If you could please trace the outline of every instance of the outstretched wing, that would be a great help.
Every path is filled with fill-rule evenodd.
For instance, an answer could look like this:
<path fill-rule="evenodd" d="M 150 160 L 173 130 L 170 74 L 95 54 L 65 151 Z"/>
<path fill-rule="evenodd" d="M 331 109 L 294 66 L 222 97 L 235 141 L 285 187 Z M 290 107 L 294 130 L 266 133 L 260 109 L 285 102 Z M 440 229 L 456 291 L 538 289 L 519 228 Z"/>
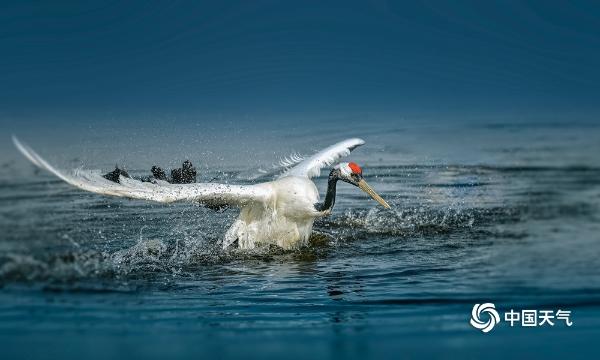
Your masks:
<path fill-rule="evenodd" d="M 311 178 L 319 175 L 322 168 L 333 164 L 343 157 L 349 155 L 352 150 L 365 143 L 362 139 L 354 138 L 342 141 L 326 148 L 307 158 L 283 173 L 280 177 L 291 176 L 299 176 Z"/>
<path fill-rule="evenodd" d="M 35 165 L 52 173 L 67 183 L 84 190 L 100 194 L 136 199 L 141 199 L 164 203 L 169 203 L 179 201 L 196 201 L 209 206 L 229 205 L 240 206 L 253 202 L 267 203 L 271 197 L 272 192 L 270 186 L 266 184 L 248 185 L 236 185 L 209 183 L 171 184 L 163 181 L 149 182 L 144 182 L 121 176 L 120 183 L 115 183 L 104 178 L 99 171 L 81 170 L 74 170 L 70 172 L 62 172 L 53 167 L 29 147 L 13 136 L 13 141 L 18 150 Z"/>

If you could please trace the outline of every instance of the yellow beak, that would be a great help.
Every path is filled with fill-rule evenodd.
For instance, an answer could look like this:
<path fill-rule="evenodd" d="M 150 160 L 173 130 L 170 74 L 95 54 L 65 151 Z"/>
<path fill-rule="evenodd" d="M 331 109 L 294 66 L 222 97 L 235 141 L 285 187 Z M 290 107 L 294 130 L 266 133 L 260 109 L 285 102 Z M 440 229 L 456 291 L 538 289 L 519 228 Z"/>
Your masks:
<path fill-rule="evenodd" d="M 375 192 L 367 182 L 363 179 L 362 179 L 358 181 L 358 187 L 368 194 L 375 200 L 380 204 L 386 208 L 389 209 L 391 208 L 389 204 Z"/>

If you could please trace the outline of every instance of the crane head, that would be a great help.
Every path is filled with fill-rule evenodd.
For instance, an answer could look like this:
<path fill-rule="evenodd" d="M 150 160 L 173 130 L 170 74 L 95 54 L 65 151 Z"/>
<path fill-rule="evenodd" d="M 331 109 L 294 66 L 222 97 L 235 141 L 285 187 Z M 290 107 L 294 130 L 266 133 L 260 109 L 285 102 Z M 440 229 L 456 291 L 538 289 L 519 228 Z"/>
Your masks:
<path fill-rule="evenodd" d="M 330 175 L 330 180 L 333 176 L 337 181 L 338 179 L 358 187 L 369 195 L 380 204 L 386 208 L 390 209 L 390 205 L 374 191 L 370 185 L 364 180 L 361 167 L 357 164 L 353 162 L 347 163 L 341 163 L 334 167 Z"/>

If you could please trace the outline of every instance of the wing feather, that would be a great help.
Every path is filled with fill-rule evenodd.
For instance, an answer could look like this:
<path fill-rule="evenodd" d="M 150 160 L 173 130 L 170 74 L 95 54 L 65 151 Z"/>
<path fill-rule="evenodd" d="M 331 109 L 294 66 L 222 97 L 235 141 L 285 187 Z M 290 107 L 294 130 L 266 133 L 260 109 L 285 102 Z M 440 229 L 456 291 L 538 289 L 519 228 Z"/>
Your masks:
<path fill-rule="evenodd" d="M 332 165 L 338 161 L 343 157 L 349 155 L 352 150 L 365 143 L 362 139 L 356 138 L 352 138 L 340 142 L 328 147 L 305 159 L 283 173 L 280 177 L 291 176 L 298 176 L 312 178 L 320 175 L 320 171 L 323 167 Z"/>
<path fill-rule="evenodd" d="M 127 198 L 147 200 L 164 203 L 169 203 L 179 201 L 195 201 L 208 205 L 226 205 L 241 206 L 253 202 L 259 202 L 268 203 L 272 193 L 269 184 L 245 185 L 237 185 L 210 183 L 172 184 L 163 181 L 145 182 L 121 176 L 120 183 L 115 183 L 104 178 L 99 171 L 77 169 L 70 172 L 64 172 L 56 169 L 29 147 L 13 136 L 13 141 L 18 150 L 35 165 L 50 172 L 67 183 L 84 190 L 100 194 Z"/>

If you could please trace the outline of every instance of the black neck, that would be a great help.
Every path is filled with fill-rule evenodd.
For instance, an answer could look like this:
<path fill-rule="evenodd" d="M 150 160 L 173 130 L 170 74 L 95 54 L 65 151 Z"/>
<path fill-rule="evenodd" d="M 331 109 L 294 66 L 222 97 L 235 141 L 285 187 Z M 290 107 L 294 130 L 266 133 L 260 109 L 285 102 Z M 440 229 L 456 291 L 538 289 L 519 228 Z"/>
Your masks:
<path fill-rule="evenodd" d="M 329 176 L 327 190 L 325 200 L 323 203 L 319 203 L 315 204 L 315 208 L 319 211 L 324 211 L 331 210 L 335 204 L 336 192 L 336 187 L 338 179 L 339 178 L 335 175 L 335 171 L 332 171 Z"/>

